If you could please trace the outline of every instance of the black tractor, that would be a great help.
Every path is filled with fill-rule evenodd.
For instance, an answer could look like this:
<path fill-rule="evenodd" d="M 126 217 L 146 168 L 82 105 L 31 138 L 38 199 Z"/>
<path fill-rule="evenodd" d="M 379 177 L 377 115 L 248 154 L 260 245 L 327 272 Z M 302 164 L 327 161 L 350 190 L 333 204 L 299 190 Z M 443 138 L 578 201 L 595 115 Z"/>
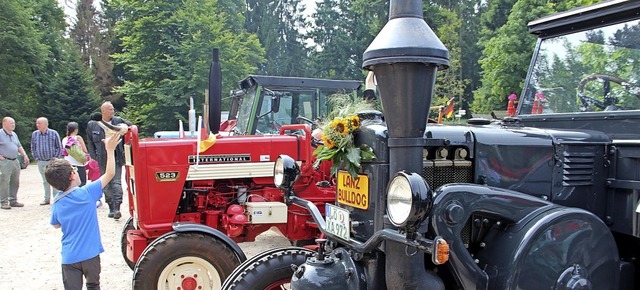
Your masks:
<path fill-rule="evenodd" d="M 289 206 L 308 208 L 326 239 L 318 239 L 318 251 L 295 247 L 275 249 L 257 255 L 239 266 L 223 284 L 223 289 L 324 289 L 638 289 L 640 263 L 640 88 L 640 1 L 608 1 L 548 16 L 529 23 L 530 32 L 539 37 L 516 114 L 499 120 L 472 119 L 464 126 L 426 124 L 437 71 L 448 66 L 448 51 L 424 21 L 421 0 L 391 0 L 389 21 L 365 52 L 363 67 L 375 73 L 384 113 L 367 111 L 359 114 L 362 126 L 355 138 L 356 146 L 367 145 L 376 153 L 376 160 L 362 162 L 357 178 L 342 182 L 345 171 L 339 171 L 335 180 L 338 193 L 335 203 L 326 205 L 325 215 L 312 203 L 297 196 L 294 188 L 299 172 L 297 161 L 283 154 L 276 163 L 274 182 L 284 191 Z M 366 204 L 354 202 L 353 195 Z"/>

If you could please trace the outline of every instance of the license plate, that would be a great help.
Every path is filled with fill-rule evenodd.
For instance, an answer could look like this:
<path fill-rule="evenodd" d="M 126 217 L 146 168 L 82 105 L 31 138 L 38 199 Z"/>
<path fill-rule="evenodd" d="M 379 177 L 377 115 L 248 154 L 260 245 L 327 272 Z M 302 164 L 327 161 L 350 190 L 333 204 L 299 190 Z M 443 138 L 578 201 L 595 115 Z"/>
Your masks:
<path fill-rule="evenodd" d="M 327 231 L 336 236 L 340 238 L 348 241 L 350 237 L 350 224 L 349 211 L 336 206 L 332 204 L 326 203 L 326 227 Z"/>
<path fill-rule="evenodd" d="M 365 210 L 367 210 L 369 206 L 369 181 L 367 175 L 360 174 L 354 179 L 347 171 L 338 171 L 337 178 L 338 185 L 337 192 L 337 201 L 342 204 Z"/>

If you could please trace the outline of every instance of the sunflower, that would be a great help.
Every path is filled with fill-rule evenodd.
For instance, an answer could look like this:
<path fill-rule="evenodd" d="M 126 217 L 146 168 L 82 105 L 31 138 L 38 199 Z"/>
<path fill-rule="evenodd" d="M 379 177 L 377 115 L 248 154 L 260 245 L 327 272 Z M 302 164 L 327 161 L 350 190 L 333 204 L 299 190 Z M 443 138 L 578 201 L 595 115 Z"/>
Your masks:
<path fill-rule="evenodd" d="M 340 119 L 337 123 L 334 129 L 334 130 L 342 136 L 344 137 L 345 136 L 349 133 L 348 121 L 344 119 Z"/>
<path fill-rule="evenodd" d="M 349 117 L 351 127 L 353 130 L 357 129 L 360 125 L 360 120 L 358 116 L 354 115 L 353 115 Z"/>
<path fill-rule="evenodd" d="M 331 149 L 335 147 L 335 142 L 330 138 L 327 135 L 323 134 L 322 133 L 321 139 L 326 147 L 329 149 Z"/>

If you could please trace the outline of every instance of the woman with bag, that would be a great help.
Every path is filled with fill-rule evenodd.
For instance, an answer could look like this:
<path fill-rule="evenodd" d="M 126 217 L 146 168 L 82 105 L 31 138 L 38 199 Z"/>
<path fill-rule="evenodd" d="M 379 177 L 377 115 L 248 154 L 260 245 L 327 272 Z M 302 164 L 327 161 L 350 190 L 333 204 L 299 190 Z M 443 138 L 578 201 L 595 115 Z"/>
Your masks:
<path fill-rule="evenodd" d="M 75 122 L 69 122 L 67 126 L 67 136 L 63 138 L 62 143 L 64 147 L 62 154 L 65 160 L 69 161 L 71 165 L 77 168 L 77 172 L 80 178 L 81 183 L 80 187 L 86 185 L 87 173 L 85 168 L 85 164 L 87 161 L 88 152 L 82 137 L 78 135 L 78 131 L 79 125 Z"/>

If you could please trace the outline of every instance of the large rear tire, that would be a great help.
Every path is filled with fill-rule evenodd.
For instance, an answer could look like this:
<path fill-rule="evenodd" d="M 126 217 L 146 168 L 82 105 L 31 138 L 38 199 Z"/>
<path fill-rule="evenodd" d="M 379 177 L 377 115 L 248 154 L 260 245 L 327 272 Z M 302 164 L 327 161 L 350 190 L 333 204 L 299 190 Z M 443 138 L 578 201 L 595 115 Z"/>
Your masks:
<path fill-rule="evenodd" d="M 191 232 L 170 232 L 154 240 L 145 250 L 135 266 L 132 285 L 133 289 L 149 290 L 153 289 L 214 290 L 220 289 L 222 282 L 242 261 L 237 253 L 220 240 L 206 234 Z"/>
<path fill-rule="evenodd" d="M 222 286 L 222 290 L 251 290 L 262 289 L 266 290 L 281 289 L 290 289 L 288 285 L 294 272 L 291 265 L 300 265 L 304 263 L 307 257 L 316 253 L 308 249 L 296 247 L 288 247 L 274 249 L 263 252 L 246 261 L 236 268 L 233 272 L 224 282 Z"/>
<path fill-rule="evenodd" d="M 125 222 L 121 235 L 121 252 L 124 260 L 131 270 L 133 270 L 135 266 L 135 262 L 134 262 L 127 257 L 127 231 L 135 229 L 133 225 L 133 218 L 131 217 Z"/>

